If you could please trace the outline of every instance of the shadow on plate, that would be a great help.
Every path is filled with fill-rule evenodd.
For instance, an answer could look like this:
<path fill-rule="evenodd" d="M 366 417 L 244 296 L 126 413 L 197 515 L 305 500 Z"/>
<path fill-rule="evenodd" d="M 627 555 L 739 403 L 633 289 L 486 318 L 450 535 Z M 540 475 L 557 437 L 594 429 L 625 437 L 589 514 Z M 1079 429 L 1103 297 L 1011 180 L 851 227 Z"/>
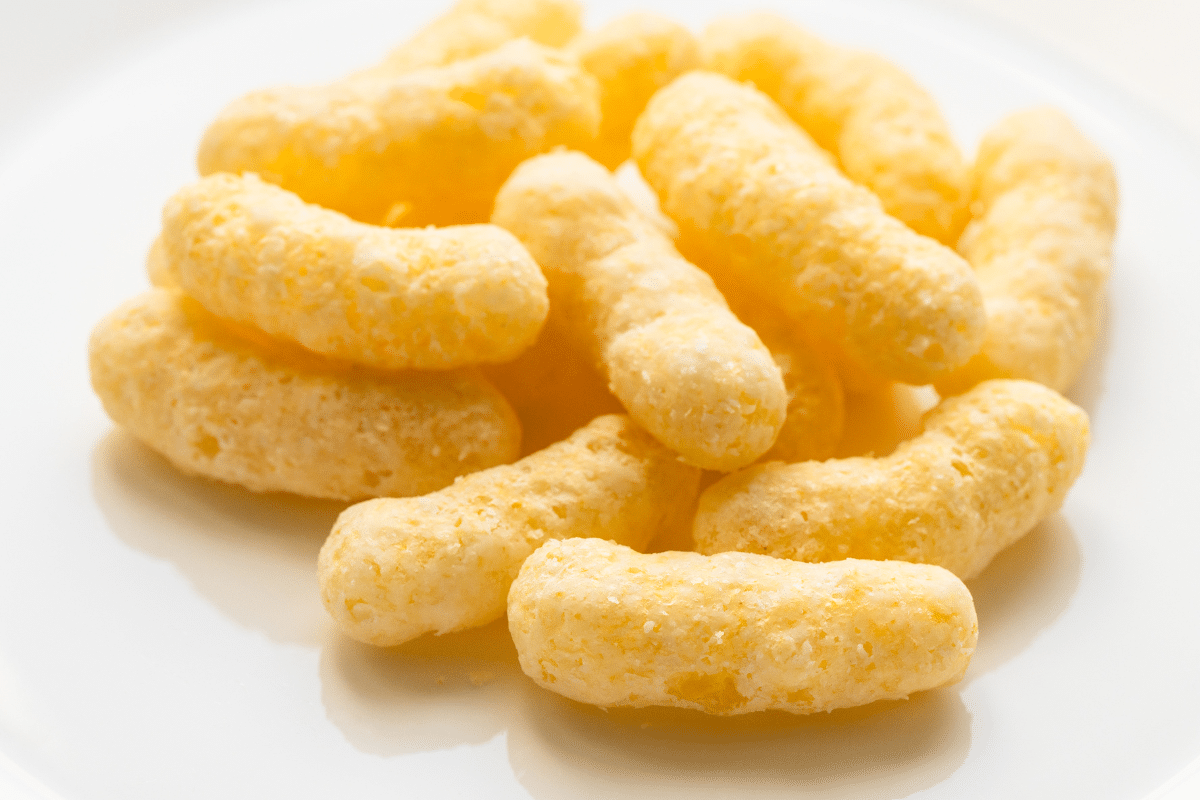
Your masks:
<path fill-rule="evenodd" d="M 256 494 L 240 488 L 182 474 L 167 461 L 123 431 L 113 430 L 99 441 L 92 454 L 92 494 L 114 534 L 132 548 L 172 563 L 210 603 L 232 620 L 281 642 L 318 646 L 329 624 L 319 598 L 316 571 L 317 553 L 345 503 L 312 500 L 285 494 Z"/>

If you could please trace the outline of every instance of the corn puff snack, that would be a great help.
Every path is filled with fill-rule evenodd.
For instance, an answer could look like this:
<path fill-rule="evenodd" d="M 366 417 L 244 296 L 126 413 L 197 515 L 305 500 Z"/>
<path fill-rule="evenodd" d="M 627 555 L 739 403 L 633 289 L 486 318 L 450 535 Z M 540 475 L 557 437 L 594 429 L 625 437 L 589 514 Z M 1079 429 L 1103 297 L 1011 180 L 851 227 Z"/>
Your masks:
<path fill-rule="evenodd" d="M 526 37 L 538 43 L 559 48 L 579 32 L 583 8 L 573 0 L 460 0 L 449 12 L 437 18 L 408 41 L 395 49 L 380 63 L 360 73 L 355 77 L 372 77 L 389 74 L 401 74 L 423 68 L 443 66 L 493 50 L 511 40 Z"/>
<path fill-rule="evenodd" d="M 572 56 L 520 39 L 480 56 L 441 67 L 371 80 L 355 79 L 317 87 L 288 87 L 251 93 L 228 106 L 204 134 L 198 158 L 200 174 L 253 172 L 311 202 L 342 212 L 362 222 L 407 226 L 486 222 L 496 191 L 518 162 L 556 146 L 587 147 L 595 137 L 599 122 L 598 90 L 594 78 L 580 68 Z"/>
<path fill-rule="evenodd" d="M 165 250 L 161 233 L 153 241 L 147 253 L 145 265 L 147 277 L 152 287 L 160 288 L 178 288 L 178 281 Z"/>
<path fill-rule="evenodd" d="M 322 359 L 259 336 L 253 341 L 242 338 L 177 290 L 153 289 L 137 297 L 100 322 L 92 334 L 89 350 L 92 384 L 110 417 L 183 471 L 237 484 L 257 492 L 284 491 L 316 497 L 351 500 L 374 496 L 423 494 L 444 487 L 458 476 L 516 459 L 521 431 L 512 409 L 476 370 L 429 373 L 375 373 Z"/>
<path fill-rule="evenodd" d="M 611 171 L 630 157 L 630 136 L 637 118 L 653 94 L 678 76 L 700 66 L 700 48 L 696 38 L 686 28 L 661 16 L 645 13 L 634 13 L 619 18 L 597 30 L 584 33 L 570 43 L 568 49 L 576 55 L 584 68 L 598 79 L 600 90 L 601 126 L 596 142 L 587 153 Z"/>
<path fill-rule="evenodd" d="M 716 20 L 702 36 L 706 67 L 742 81 L 750 81 L 780 104 L 823 147 L 836 155 L 847 176 L 876 192 L 887 212 L 922 234 L 952 244 L 966 220 L 969 183 L 968 168 L 935 101 L 903 70 L 877 55 L 830 45 L 781 17 L 766 12 Z"/>
<path fill-rule="evenodd" d="M 966 581 L 979 574 L 994 556 L 1059 508 L 1082 468 L 1090 434 L 1087 413 L 1050 389 L 1029 381 L 999 381 L 983 382 L 965 394 L 945 401 L 926 416 L 924 433 L 903 443 L 887 458 L 853 458 L 788 465 L 773 463 L 749 468 L 719 481 L 703 493 L 693 530 L 697 551 L 707 553 L 735 550 L 811 562 L 856 558 L 905 561 L 940 565 Z"/>
<path fill-rule="evenodd" d="M 511 360 L 534 342 L 548 311 L 546 280 L 524 247 L 508 232 L 491 224 L 397 230 L 358 223 L 337 212 L 308 204 L 293 194 L 252 176 L 218 173 L 180 190 L 164 207 L 162 239 L 166 256 L 182 289 L 215 314 L 326 355 L 384 369 L 441 369 Z"/>
<path fill-rule="evenodd" d="M 550 284 L 551 303 L 563 313 L 577 340 L 586 343 L 601 371 L 631 416 L 656 438 L 698 467 L 727 471 L 752 462 L 772 446 L 785 418 L 787 398 L 779 369 L 757 336 L 731 313 L 709 276 L 680 257 L 670 242 L 632 204 L 607 170 L 580 153 L 555 153 L 534 158 L 519 167 L 498 194 L 492 221 L 516 234 L 542 267 Z"/>
<path fill-rule="evenodd" d="M 343 632 L 360 641 L 382 646 L 396 645 L 428 632 L 441 634 L 485 624 L 503 615 L 509 587 L 524 560 L 544 541 L 568 537 L 603 537 L 642 548 L 671 517 L 673 505 L 689 506 L 696 493 L 700 471 L 685 465 L 622 414 L 599 417 L 564 441 L 509 465 L 476 473 L 439 492 L 418 498 L 372 500 L 343 511 L 319 556 L 321 598 Z"/>
<path fill-rule="evenodd" d="M 544 688 L 574 700 L 602 706 L 676 706 L 727 716 L 772 709 L 801 714 L 859 705 L 956 682 L 964 675 L 977 640 L 977 621 L 971 595 L 961 581 L 942 568 L 927 565 L 849 560 L 826 564 L 803 564 L 751 554 L 728 553 L 711 556 L 681 552 L 641 555 L 628 548 L 595 538 L 548 542 L 526 560 L 509 594 L 508 621 L 523 672 Z"/>
<path fill-rule="evenodd" d="M 1117 189 L 1113 167 L 1103 153 L 1081 135 L 1061 112 L 1047 108 L 1021 112 L 1006 119 L 984 137 L 975 169 L 976 214 L 959 243 L 959 250 L 976 269 L 989 317 L 982 350 L 963 367 L 937 382 L 944 395 L 963 391 L 981 380 L 1010 377 L 1035 380 L 1061 392 L 1071 386 L 1078 376 L 1099 333 L 1116 223 Z"/>
<path fill-rule="evenodd" d="M 639 120 L 633 135 L 634 155 L 644 176 L 659 195 L 664 211 L 681 227 L 680 249 L 724 284 L 739 284 L 765 304 L 776 305 L 808 334 L 836 345 L 847 360 L 883 377 L 920 385 L 966 362 L 980 347 L 985 325 L 982 299 L 970 266 L 954 252 L 888 216 L 870 191 L 851 182 L 828 164 L 819 148 L 764 94 L 712 72 L 687 74 L 656 94 Z"/>

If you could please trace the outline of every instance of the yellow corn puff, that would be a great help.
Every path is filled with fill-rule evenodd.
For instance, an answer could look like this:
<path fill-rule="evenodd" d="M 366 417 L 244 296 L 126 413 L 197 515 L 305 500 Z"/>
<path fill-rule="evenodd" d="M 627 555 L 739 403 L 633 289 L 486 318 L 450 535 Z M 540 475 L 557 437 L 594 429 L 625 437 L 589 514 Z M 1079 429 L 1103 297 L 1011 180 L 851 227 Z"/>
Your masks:
<path fill-rule="evenodd" d="M 440 634 L 485 624 L 503 615 L 509 587 L 524 560 L 546 540 L 578 536 L 603 537 L 640 547 L 648 543 L 677 505 L 691 505 L 697 490 L 699 470 L 686 466 L 623 415 L 601 416 L 566 439 L 514 464 L 476 473 L 437 493 L 418 498 L 373 500 L 353 506 L 341 514 L 319 556 L 321 595 L 327 609 L 347 636 L 379 646 L 395 645 L 429 632 Z"/>
<path fill-rule="evenodd" d="M 698 265 L 718 276 L 719 284 L 737 284 L 766 304 L 776 305 L 809 334 L 838 346 L 846 359 L 884 377 L 920 385 L 966 362 L 978 350 L 986 326 L 982 301 L 971 267 L 950 249 L 915 232 L 885 213 L 873 193 L 849 181 L 827 162 L 818 147 L 764 94 L 715 73 L 693 72 L 657 93 L 637 123 L 633 137 L 634 154 L 643 175 L 659 196 L 665 212 L 680 226 L 680 249 Z"/>
<path fill-rule="evenodd" d="M 597 539 L 575 539 L 546 544 L 525 561 L 508 597 L 508 623 L 523 671 L 542 687 L 572 699 L 601 706 L 676 706 L 725 716 L 773 709 L 805 714 L 897 698 L 960 680 L 977 645 L 977 621 L 971 595 L 961 581 L 939 566 L 848 560 L 830 564 L 803 564 L 750 554 L 730 553 L 711 556 L 681 552 L 641 555 L 626 547 Z"/>
<path fill-rule="evenodd" d="M 987 381 L 961 396 L 946 400 L 926 416 L 924 432 L 883 458 L 852 458 L 788 465 L 775 463 L 752 467 L 723 479 L 704 492 L 693 530 L 697 550 L 705 554 L 735 550 L 811 562 L 858 558 L 907 561 L 940 565 L 965 580 L 978 575 L 993 557 L 1058 508 L 1082 468 L 1089 438 L 1088 414 L 1052 390 L 1029 381 Z"/>
<path fill-rule="evenodd" d="M 596 142 L 588 151 L 588 155 L 613 170 L 630 156 L 630 137 L 635 121 L 653 94 L 681 74 L 700 65 L 700 49 L 697 40 L 686 28 L 661 16 L 645 13 L 634 13 L 619 18 L 597 30 L 584 33 L 570 43 L 568 49 L 578 56 L 581 65 L 598 79 L 600 88 L 601 126 Z"/>
<path fill-rule="evenodd" d="M 471 59 L 390 77 L 348 80 L 319 87 L 289 87 L 252 93 L 229 105 L 204 134 L 198 158 L 200 174 L 253 172 L 305 199 L 365 222 L 414 225 L 486 222 L 496 190 L 519 162 L 555 146 L 586 147 L 594 138 L 600 121 L 597 83 L 571 56 L 522 39 Z"/>
<path fill-rule="evenodd" d="M 102 321 L 92 333 L 89 351 L 92 383 L 110 417 L 185 472 L 241 485 L 255 491 L 284 491 L 316 497 L 350 500 L 382 495 L 394 496 L 427 493 L 448 485 L 458 476 L 515 459 L 520 441 L 519 423 L 505 400 L 475 369 L 432 373 L 376 373 L 319 358 L 298 349 L 275 344 L 261 334 L 253 341 L 241 337 L 178 291 L 156 288 L 135 298 Z"/>
<path fill-rule="evenodd" d="M 379 64 L 358 74 L 363 77 L 385 74 L 399 74 L 423 68 L 442 66 L 490 51 L 513 39 L 527 37 L 538 43 L 554 47 L 560 47 L 579 32 L 582 13 L 580 5 L 573 0 L 460 0 L 450 11 L 433 21 L 411 39 L 395 49 Z"/>
<path fill-rule="evenodd" d="M 488 224 L 397 230 L 358 223 L 339 213 L 303 202 L 295 195 L 250 175 L 241 176 L 219 173 L 180 190 L 164 207 L 162 236 L 167 258 L 182 289 L 219 317 L 246 324 L 319 353 L 383 369 L 439 369 L 510 360 L 532 344 L 548 312 L 545 277 L 523 246 L 508 231 Z"/>
<path fill-rule="evenodd" d="M 732 314 L 709 276 L 680 257 L 668 239 L 634 207 L 607 170 L 580 153 L 555 153 L 531 159 L 516 170 L 497 196 L 493 221 L 516 234 L 548 275 L 552 303 L 574 329 L 576 341 L 585 342 L 617 398 L 639 424 L 693 465 L 725 471 L 750 463 L 771 447 L 785 418 L 787 398 L 779 369 L 754 332 Z"/>
<path fill-rule="evenodd" d="M 952 244 L 966 220 L 969 170 L 935 102 L 907 73 L 879 56 L 827 44 L 774 13 L 756 13 L 712 22 L 702 38 L 706 67 L 744 81 L 750 81 L 775 100 L 826 149 L 836 154 L 846 175 L 876 192 L 886 210 L 921 234 Z"/>
<path fill-rule="evenodd" d="M 167 255 L 161 234 L 154 239 L 147 254 L 146 263 L 146 272 L 151 286 L 159 288 L 178 288 L 178 280 Z"/>
<path fill-rule="evenodd" d="M 1009 117 L 984 137 L 975 169 L 975 205 L 977 213 L 959 243 L 959 250 L 976 269 L 989 319 L 982 349 L 966 366 L 936 382 L 940 391 L 951 395 L 989 378 L 1019 378 L 1035 380 L 1062 392 L 1073 384 L 1090 353 L 1100 328 L 1116 222 L 1117 188 L 1112 164 L 1060 112 L 1047 108 L 1023 112 Z"/>

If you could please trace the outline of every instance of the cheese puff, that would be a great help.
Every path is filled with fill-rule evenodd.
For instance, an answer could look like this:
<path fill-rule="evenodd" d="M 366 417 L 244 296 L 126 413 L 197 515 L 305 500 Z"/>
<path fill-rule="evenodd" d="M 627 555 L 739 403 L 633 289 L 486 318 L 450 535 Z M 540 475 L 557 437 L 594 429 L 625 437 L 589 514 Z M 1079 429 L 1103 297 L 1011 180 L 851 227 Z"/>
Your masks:
<path fill-rule="evenodd" d="M 971 267 L 951 249 L 916 233 L 885 212 L 872 192 L 849 181 L 827 162 L 823 152 L 765 94 L 715 73 L 693 72 L 655 94 L 632 134 L 634 154 L 643 175 L 659 196 L 664 210 L 680 227 L 680 249 L 696 263 L 718 276 L 719 284 L 737 284 L 761 302 L 777 306 L 811 336 L 834 344 L 846 359 L 884 377 L 920 385 L 966 362 L 979 348 L 986 327 L 982 300 Z"/>
<path fill-rule="evenodd" d="M 343 632 L 357 640 L 381 646 L 396 645 L 428 632 L 440 634 L 486 624 L 503 615 L 509 587 L 527 556 L 547 540 L 578 536 L 606 538 L 643 548 L 671 515 L 673 504 L 689 505 L 696 495 L 699 471 L 682 463 L 622 414 L 598 417 L 565 440 L 515 463 L 473 474 L 440 491 L 420 498 L 373 500 L 350 507 L 339 517 L 318 558 L 322 601 Z"/>
<path fill-rule="evenodd" d="M 836 155 L 848 177 L 874 190 L 888 212 L 922 234 L 952 244 L 966 220 L 969 183 L 969 170 L 936 103 L 907 73 L 878 55 L 842 48 L 824 42 L 785 19 L 769 13 L 755 13 L 714 21 L 704 33 L 703 44 L 707 68 L 753 84 L 778 102 L 823 147 Z"/>
<path fill-rule="evenodd" d="M 707 553 L 736 550 L 816 563 L 847 558 L 888 559 L 940 565 L 966 580 L 978 575 L 997 553 L 1014 542 L 1059 507 L 1082 468 L 1089 438 L 1088 414 L 1052 390 L 1029 381 L 987 381 L 961 396 L 944 401 L 925 417 L 924 433 L 901 444 L 889 457 L 861 457 L 787 465 L 775 463 L 752 467 L 718 481 L 703 494 L 693 530 L 697 551 Z"/>
<path fill-rule="evenodd" d="M 103 320 L 92 333 L 89 351 L 92 384 L 110 417 L 186 473 L 203 475 L 261 492 L 279 491 L 343 500 L 428 493 L 449 484 L 455 477 L 516 459 L 521 431 L 514 413 L 497 391 L 474 369 L 431 373 L 378 373 L 323 359 L 251 333 L 252 339 L 243 338 L 177 290 L 153 289 L 129 302 Z"/>
<path fill-rule="evenodd" d="M 204 134 L 198 157 L 199 173 L 254 172 L 305 199 L 368 223 L 380 223 L 387 217 L 409 226 L 486 221 L 497 189 L 516 165 L 528 157 L 558 145 L 585 147 L 594 139 L 600 121 L 597 82 L 566 54 L 520 39 L 477 57 L 438 68 L 369 80 L 355 79 L 317 87 L 289 87 L 252 93 L 229 105 Z M 396 206 L 408 211 L 399 221 Z"/>
<path fill-rule="evenodd" d="M 659 440 L 698 467 L 727 471 L 752 462 L 771 447 L 785 419 L 787 398 L 780 371 L 757 336 L 731 313 L 709 276 L 680 257 L 669 240 L 637 210 L 606 169 L 582 154 L 565 152 L 539 156 L 519 166 L 497 196 L 493 221 L 513 232 L 531 252 L 548 277 L 552 305 L 560 306 L 576 340 L 585 343 L 614 393 L 634 419 Z"/>
<path fill-rule="evenodd" d="M 971 595 L 962 582 L 940 567 L 904 563 L 848 560 L 829 564 L 804 564 L 750 554 L 729 553 L 710 556 L 679 552 L 645 555 L 598 538 L 549 542 L 527 559 L 509 593 L 508 620 L 522 670 L 540 686 L 574 700 L 601 706 L 675 706 L 725 716 L 772 709 L 804 714 L 898 698 L 960 680 L 977 644 L 977 621 Z"/>
<path fill-rule="evenodd" d="M 983 348 L 968 364 L 936 383 L 943 395 L 963 391 L 981 380 L 1010 377 L 1034 380 L 1063 392 L 1075 382 L 1099 333 L 1116 223 L 1117 189 L 1112 164 L 1060 112 L 1045 107 L 1012 115 L 987 134 L 981 145 L 975 176 L 976 219 L 971 222 L 959 243 L 959 250 L 975 267 L 989 317 Z"/>
<path fill-rule="evenodd" d="M 308 204 L 289 192 L 252 176 L 218 173 L 180 190 L 164 207 L 162 237 L 166 254 L 182 289 L 218 316 L 248 325 L 329 356 L 384 369 L 440 369 L 512 359 L 533 343 L 547 313 L 546 280 L 526 249 L 507 231 L 489 224 L 397 230 L 358 223 L 337 212 Z"/>
<path fill-rule="evenodd" d="M 511 40 L 524 37 L 551 47 L 560 47 L 579 32 L 582 14 L 582 7 L 573 0 L 460 0 L 450 11 L 434 20 L 411 39 L 395 49 L 380 63 L 360 73 L 360 77 L 410 72 L 421 68 L 442 66 L 493 50 Z"/>
<path fill-rule="evenodd" d="M 681 74 L 700 65 L 700 45 L 690 31 L 675 22 L 654 14 L 634 13 L 619 18 L 597 30 L 584 33 L 571 42 L 568 49 L 578 56 L 581 65 L 598 79 L 600 88 L 601 126 L 596 142 L 587 152 L 590 156 L 610 169 L 615 169 L 630 156 L 630 135 L 637 118 L 653 94 Z"/>

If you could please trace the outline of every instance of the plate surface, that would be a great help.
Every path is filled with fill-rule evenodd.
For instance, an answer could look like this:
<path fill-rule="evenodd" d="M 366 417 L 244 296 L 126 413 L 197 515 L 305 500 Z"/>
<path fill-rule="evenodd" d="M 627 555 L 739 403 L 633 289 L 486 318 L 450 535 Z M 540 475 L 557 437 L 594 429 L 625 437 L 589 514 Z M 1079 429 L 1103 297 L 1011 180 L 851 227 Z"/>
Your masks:
<path fill-rule="evenodd" d="M 1093 443 L 1088 465 L 1061 512 L 1007 551 L 972 586 L 980 616 L 981 644 L 964 683 L 909 700 L 809 718 L 782 716 L 713 720 L 689 713 L 599 712 L 544 693 L 521 675 L 503 625 L 379 652 L 336 634 L 317 599 L 315 556 L 339 508 L 332 504 L 251 493 L 181 476 L 109 423 L 88 385 L 85 351 L 89 329 L 106 312 L 145 287 L 142 263 L 165 198 L 194 177 L 193 157 L 200 132 L 225 102 L 254 87 L 328 80 L 376 58 L 429 17 L 413 4 L 361 0 L 230 10 L 162 39 L 67 103 L 0 166 L 0 230 L 8 299 L 0 323 L 9 348 L 0 427 L 0 486 L 5 508 L 0 564 L 0 796 L 55 798 L 467 797 L 710 798 L 736 797 L 931 798 L 1089 797 L 1093 800 L 1192 796 L 1185 769 L 1200 753 L 1200 596 L 1195 590 L 1200 541 L 1194 509 L 1200 405 L 1200 247 L 1200 162 L 1193 147 L 1133 102 L 1024 42 L 993 33 L 978 21 L 899 2 L 787 3 L 783 12 L 831 38 L 878 50 L 905 66 L 938 97 L 967 151 L 1002 114 L 1038 102 L 1060 106 L 1115 159 L 1122 187 L 1121 224 L 1104 335 L 1084 377 L 1070 395 L 1092 413 Z M 737 3 L 645 1 L 640 2 L 698 28 Z M 595 0 L 592 24 L 635 6 Z"/>

